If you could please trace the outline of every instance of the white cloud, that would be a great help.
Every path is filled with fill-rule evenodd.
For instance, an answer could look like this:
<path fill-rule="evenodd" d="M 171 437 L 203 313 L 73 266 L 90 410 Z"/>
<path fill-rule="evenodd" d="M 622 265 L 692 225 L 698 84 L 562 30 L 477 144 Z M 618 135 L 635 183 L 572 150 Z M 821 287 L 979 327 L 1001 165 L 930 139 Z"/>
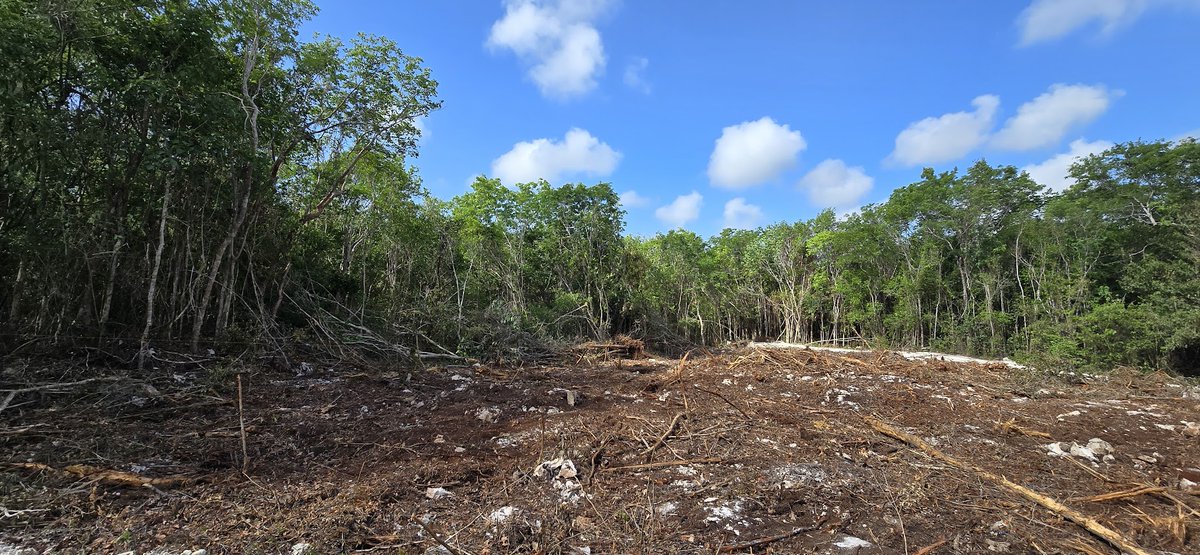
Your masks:
<path fill-rule="evenodd" d="M 1122 27 L 1132 24 L 1146 11 L 1152 8 L 1171 7 L 1186 9 L 1200 9 L 1200 1 L 1194 0 L 1035 0 L 1018 16 L 1017 24 L 1021 35 L 1019 45 L 1024 46 L 1061 38 L 1081 28 L 1097 25 L 1101 37 L 1110 35 Z"/>
<path fill-rule="evenodd" d="M 849 208 L 854 206 L 873 187 L 874 179 L 866 174 L 862 167 L 848 167 L 842 160 L 828 159 L 823 161 L 801 179 L 800 185 L 807 193 L 813 204 L 822 207 Z"/>
<path fill-rule="evenodd" d="M 637 57 L 627 64 L 625 68 L 623 78 L 624 84 L 630 88 L 645 94 L 649 94 L 652 89 L 651 85 L 646 79 L 644 74 L 649 64 L 649 60 L 644 57 Z"/>
<path fill-rule="evenodd" d="M 657 208 L 655 212 L 656 218 L 674 228 L 680 228 L 689 222 L 698 218 L 703 199 L 702 195 L 693 190 L 690 194 L 679 196 L 670 204 Z"/>
<path fill-rule="evenodd" d="M 1013 150 L 1028 150 L 1056 145 L 1071 129 L 1094 120 L 1107 110 L 1112 99 L 1121 93 L 1107 90 L 1102 84 L 1093 86 L 1078 84 L 1074 85 L 1054 84 L 1044 93 L 1020 106 L 1015 116 L 1007 120 L 1004 126 L 993 136 L 992 143 L 997 148 Z"/>
<path fill-rule="evenodd" d="M 650 204 L 651 199 L 640 194 L 633 190 L 629 190 L 619 194 L 620 203 L 625 209 L 646 207 Z"/>
<path fill-rule="evenodd" d="M 738 189 L 756 185 L 775 178 L 795 164 L 797 154 L 806 148 L 806 143 L 800 132 L 791 130 L 789 126 L 777 124 L 768 116 L 758 120 L 745 122 L 724 128 L 721 137 L 716 140 L 714 150 L 711 155 L 708 170 L 709 179 L 714 185 L 732 189 Z"/>
<path fill-rule="evenodd" d="M 1054 191 L 1062 191 L 1070 187 L 1074 182 L 1069 176 L 1069 171 L 1072 164 L 1079 159 L 1092 154 L 1097 154 L 1114 145 L 1110 142 L 1104 141 L 1088 142 L 1082 139 L 1078 139 L 1070 143 L 1068 152 L 1056 155 L 1043 162 L 1023 168 L 1035 182 L 1045 186 Z"/>
<path fill-rule="evenodd" d="M 608 9 L 611 0 L 506 0 L 505 15 L 493 24 L 487 42 L 490 48 L 503 48 L 511 50 L 529 65 L 528 74 L 546 97 L 566 98 L 586 93 L 596 87 L 596 77 L 603 72 L 606 60 L 600 32 L 594 27 L 594 21 Z"/>
<path fill-rule="evenodd" d="M 738 197 L 727 202 L 724 207 L 724 227 L 738 229 L 751 229 L 757 226 L 762 219 L 762 211 L 759 206 L 747 203 L 744 198 Z"/>
<path fill-rule="evenodd" d="M 508 185 L 544 179 L 553 183 L 558 182 L 566 174 L 584 174 L 603 177 L 613 173 L 622 155 L 583 129 L 573 128 L 567 132 L 563 140 L 558 142 L 543 138 L 515 144 L 512 149 L 494 160 L 491 167 L 492 175 Z"/>
<path fill-rule="evenodd" d="M 896 136 L 894 150 L 888 160 L 904 165 L 934 164 L 957 160 L 985 142 L 994 122 L 994 118 L 1000 99 L 994 95 L 982 95 L 972 100 L 975 111 L 950 113 L 937 117 L 929 117 L 911 124 Z"/>
<path fill-rule="evenodd" d="M 1024 46 L 1060 38 L 1075 30 L 1093 23 L 1099 24 L 1101 33 L 1107 35 L 1124 25 L 1131 23 L 1138 18 L 1151 3 L 1147 0 L 1036 0 L 1021 13 L 1017 22 L 1020 29 L 1020 44 Z"/>

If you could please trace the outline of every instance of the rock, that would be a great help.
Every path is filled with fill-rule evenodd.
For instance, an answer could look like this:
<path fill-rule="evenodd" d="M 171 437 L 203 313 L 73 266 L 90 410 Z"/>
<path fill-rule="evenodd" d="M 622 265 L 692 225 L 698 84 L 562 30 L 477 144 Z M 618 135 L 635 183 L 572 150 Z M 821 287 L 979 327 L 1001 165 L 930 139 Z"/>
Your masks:
<path fill-rule="evenodd" d="M 441 499 L 454 495 L 444 488 L 440 487 L 430 487 L 426 489 L 425 494 L 426 498 L 431 499 Z"/>
<path fill-rule="evenodd" d="M 1156 458 L 1148 455 L 1139 455 L 1134 458 L 1148 464 L 1155 464 L 1159 461 Z"/>
<path fill-rule="evenodd" d="M 870 547 L 874 544 L 870 542 L 854 536 L 845 535 L 838 541 L 833 544 L 840 548 L 848 550 L 857 550 L 863 548 Z"/>
<path fill-rule="evenodd" d="M 1114 452 L 1112 445 L 1105 441 L 1099 438 L 1091 438 L 1086 446 L 1094 455 L 1101 456 L 1110 454 Z"/>
<path fill-rule="evenodd" d="M 1180 490 L 1191 493 L 1196 490 L 1200 483 L 1195 482 L 1190 480 L 1186 478 L 1180 478 L 1178 486 Z"/>
<path fill-rule="evenodd" d="M 985 539 L 988 551 L 1000 553 L 1008 552 L 1011 546 L 1011 542 L 1003 542 Z"/>
<path fill-rule="evenodd" d="M 1184 422 L 1185 426 L 1182 431 L 1182 434 L 1186 437 L 1200 437 L 1200 423 L 1194 422 Z"/>
<path fill-rule="evenodd" d="M 302 542 L 294 544 L 291 548 L 291 555 L 312 555 L 314 552 L 312 548 L 311 544 Z"/>
<path fill-rule="evenodd" d="M 489 521 L 495 524 L 502 524 L 521 512 L 519 508 L 512 506 L 503 506 L 492 512 L 489 516 Z"/>
<path fill-rule="evenodd" d="M 556 477 L 567 479 L 575 478 L 577 475 L 577 471 L 573 461 L 559 457 L 555 459 L 544 461 L 535 468 L 533 472 L 536 477 L 544 477 L 552 473 L 557 470 Z"/>
<path fill-rule="evenodd" d="M 1082 458 L 1095 462 L 1097 460 L 1094 453 L 1090 448 L 1073 443 L 1070 448 L 1070 454 L 1075 457 Z"/>
<path fill-rule="evenodd" d="M 500 413 L 500 409 L 490 409 L 485 407 L 479 409 L 475 414 L 476 418 L 481 421 L 487 423 L 496 423 Z"/>

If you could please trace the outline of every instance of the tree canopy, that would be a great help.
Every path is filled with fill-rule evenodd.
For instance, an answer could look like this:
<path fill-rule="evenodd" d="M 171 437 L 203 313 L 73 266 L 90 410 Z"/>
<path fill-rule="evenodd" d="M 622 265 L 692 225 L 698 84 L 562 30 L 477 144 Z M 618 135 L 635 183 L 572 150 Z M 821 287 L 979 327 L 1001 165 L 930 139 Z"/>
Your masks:
<path fill-rule="evenodd" d="M 418 153 L 418 119 L 441 107 L 431 69 L 384 37 L 298 39 L 298 29 L 316 10 L 308 1 L 94 0 L 67 3 L 0 0 L 0 203 L 0 341 L 12 348 L 32 342 L 123 345 L 143 355 L 156 346 L 195 350 L 213 346 L 276 348 L 288 338 L 393 352 L 493 353 L 554 339 L 600 338 L 623 332 L 670 345 L 773 339 L 927 348 L 1099 368 L 1124 365 L 1198 372 L 1200 362 L 1200 146 L 1192 140 L 1123 143 L 1074 164 L 1071 189 L 1049 192 L 1014 167 L 978 162 L 963 171 L 925 172 L 886 201 L 840 219 L 828 210 L 808 221 L 782 222 L 755 230 L 726 230 L 708 239 L 680 229 L 645 238 L 624 236 L 621 203 L 609 184 L 554 186 L 544 181 L 509 186 L 481 177 L 462 195 L 446 201 L 429 196 L 410 163 Z"/>

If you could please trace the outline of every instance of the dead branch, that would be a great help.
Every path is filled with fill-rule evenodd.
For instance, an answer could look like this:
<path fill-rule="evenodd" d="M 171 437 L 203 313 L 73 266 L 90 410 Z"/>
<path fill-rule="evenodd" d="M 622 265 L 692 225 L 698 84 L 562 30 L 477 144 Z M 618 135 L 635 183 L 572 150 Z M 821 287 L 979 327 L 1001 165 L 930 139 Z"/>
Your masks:
<path fill-rule="evenodd" d="M 1075 501 L 1088 503 L 1109 501 L 1134 497 L 1149 494 L 1157 494 L 1167 492 L 1166 488 L 1153 486 L 1147 486 L 1143 485 L 1120 491 L 1084 497 L 1071 498 L 1070 501 Z"/>
<path fill-rule="evenodd" d="M 1044 438 L 1048 439 L 1052 436 L 1047 433 L 1026 428 L 1017 424 L 1014 417 L 1008 421 L 1002 422 L 998 420 L 994 422 L 997 428 L 1005 433 L 1016 433 L 1032 437 Z"/>
<path fill-rule="evenodd" d="M 414 517 L 413 521 L 417 524 L 440 545 L 451 553 L 459 555 L 475 555 L 472 553 L 464 549 L 453 546 L 444 540 L 430 527 L 418 518 Z"/>
<path fill-rule="evenodd" d="M 754 420 L 751 416 L 731 401 L 719 393 L 711 390 L 705 389 L 697 385 L 693 386 L 698 390 L 716 396 L 727 404 L 732 407 L 749 420 Z"/>
<path fill-rule="evenodd" d="M 644 451 L 641 455 L 646 457 L 647 462 L 649 462 L 654 452 L 663 445 L 665 441 L 674 431 L 679 422 L 686 414 L 682 413 L 677 413 L 665 432 L 658 439 L 655 443 Z"/>
<path fill-rule="evenodd" d="M 947 539 L 945 537 L 941 537 L 934 543 L 924 547 L 915 552 L 914 555 L 927 555 L 933 552 L 933 551 L 947 543 Z"/>
<path fill-rule="evenodd" d="M 722 458 L 699 458 L 695 459 L 670 461 L 642 464 L 630 465 L 617 467 L 603 468 L 600 472 L 637 471 L 665 467 L 686 465 L 691 464 L 719 464 L 725 462 Z"/>
<path fill-rule="evenodd" d="M 920 438 L 897 429 L 873 417 L 865 417 L 868 424 L 879 433 L 901 441 L 919 450 L 933 458 L 960 469 L 971 472 L 984 479 L 1020 495 L 1061 516 L 1074 522 L 1118 549 L 1137 555 L 1150 555 L 1150 552 L 1142 548 L 1121 534 L 1047 496 L 1042 495 L 1024 486 L 1015 483 L 1002 476 L 994 474 L 976 466 L 962 462 L 936 449 Z"/>
<path fill-rule="evenodd" d="M 146 477 L 126 472 L 106 469 L 81 464 L 71 465 L 59 469 L 40 463 L 23 462 L 25 463 L 9 463 L 11 467 L 47 472 L 72 475 L 109 485 L 137 487 L 149 487 L 160 488 L 180 486 L 195 482 L 194 478 L 178 476 L 155 478 Z"/>
<path fill-rule="evenodd" d="M 44 390 L 50 390 L 82 385 L 89 383 L 101 381 L 117 381 L 125 379 L 123 376 L 110 376 L 93 378 L 72 382 L 54 383 L 9 390 L 3 401 L 0 401 L 0 412 L 4 411 L 18 394 Z"/>
<path fill-rule="evenodd" d="M 791 531 L 742 543 L 723 546 L 718 549 L 718 552 L 723 553 L 740 552 L 745 550 L 749 550 L 790 538 L 803 533 L 813 531 L 819 529 L 824 523 L 825 519 L 822 519 L 811 526 L 796 528 Z"/>

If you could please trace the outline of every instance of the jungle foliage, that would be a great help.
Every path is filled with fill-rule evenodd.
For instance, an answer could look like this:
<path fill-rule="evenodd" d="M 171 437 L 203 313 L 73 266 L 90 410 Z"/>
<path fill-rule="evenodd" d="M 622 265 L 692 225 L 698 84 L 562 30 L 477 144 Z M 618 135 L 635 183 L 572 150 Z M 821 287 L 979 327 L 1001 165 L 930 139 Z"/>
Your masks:
<path fill-rule="evenodd" d="M 298 28 L 316 9 L 306 1 L 0 0 L 0 323 L 0 343 L 11 349 L 30 344 L 122 345 L 141 354 L 157 346 L 196 350 L 211 346 L 271 348 L 297 340 L 404 355 L 407 349 L 478 354 L 513 352 L 544 341 L 601 338 L 622 332 L 667 344 L 710 344 L 749 339 L 862 343 L 1031 359 L 1097 369 L 1125 365 L 1196 372 L 1200 362 L 1200 145 L 1191 140 L 1124 143 L 1075 164 L 1070 190 L 1050 192 L 1013 167 L 978 162 L 965 171 L 925 172 L 886 201 L 842 218 L 827 210 L 811 220 L 724 232 L 707 239 L 681 229 L 645 238 L 625 236 L 620 201 L 609 184 L 552 186 L 542 181 L 509 187 L 480 177 L 467 193 L 446 202 L 427 195 L 409 161 L 418 154 L 418 119 L 441 107 L 431 70 L 384 37 L 298 39 Z"/>

